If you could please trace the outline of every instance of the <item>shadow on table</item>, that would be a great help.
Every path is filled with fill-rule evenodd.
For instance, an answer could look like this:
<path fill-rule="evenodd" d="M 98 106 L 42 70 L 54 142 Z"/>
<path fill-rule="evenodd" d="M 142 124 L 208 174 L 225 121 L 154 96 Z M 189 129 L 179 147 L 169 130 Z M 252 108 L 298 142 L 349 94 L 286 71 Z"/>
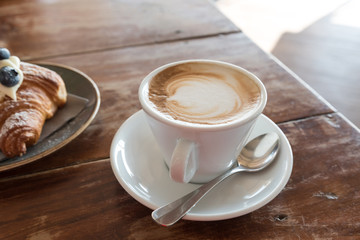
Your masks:
<path fill-rule="evenodd" d="M 336 108 L 351 120 L 355 125 L 360 126 L 360 111 L 357 110 L 360 103 L 360 43 L 360 18 L 349 13 L 348 4 L 321 19 L 300 32 L 296 33 L 287 33 L 283 34 L 272 51 L 272 54 L 275 56 L 305 81 Z M 358 22 L 358 26 L 353 25 Z"/>

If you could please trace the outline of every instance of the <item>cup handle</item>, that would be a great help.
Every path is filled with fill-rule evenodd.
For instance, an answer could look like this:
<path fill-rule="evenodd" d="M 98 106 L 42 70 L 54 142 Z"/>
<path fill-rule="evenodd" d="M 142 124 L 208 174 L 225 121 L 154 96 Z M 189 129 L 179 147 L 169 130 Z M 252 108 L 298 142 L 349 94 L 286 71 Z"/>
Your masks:
<path fill-rule="evenodd" d="M 197 159 L 196 154 L 196 147 L 194 142 L 181 138 L 177 140 L 176 146 L 174 150 L 171 158 L 170 167 L 170 176 L 174 181 L 184 183 L 188 183 L 193 177 L 198 167 Z"/>

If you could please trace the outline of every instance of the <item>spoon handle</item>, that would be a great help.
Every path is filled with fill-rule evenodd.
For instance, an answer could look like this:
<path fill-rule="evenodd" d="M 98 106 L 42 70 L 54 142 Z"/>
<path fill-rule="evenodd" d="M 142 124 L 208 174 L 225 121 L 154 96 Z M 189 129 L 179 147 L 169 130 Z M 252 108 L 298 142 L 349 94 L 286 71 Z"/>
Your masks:
<path fill-rule="evenodd" d="M 236 167 L 220 176 L 203 185 L 202 186 L 177 200 L 168 204 L 157 209 L 152 212 L 152 218 L 158 223 L 164 226 L 171 226 L 179 220 L 197 204 L 206 194 L 218 184 L 228 177 L 233 174 L 245 170 L 240 167 Z"/>

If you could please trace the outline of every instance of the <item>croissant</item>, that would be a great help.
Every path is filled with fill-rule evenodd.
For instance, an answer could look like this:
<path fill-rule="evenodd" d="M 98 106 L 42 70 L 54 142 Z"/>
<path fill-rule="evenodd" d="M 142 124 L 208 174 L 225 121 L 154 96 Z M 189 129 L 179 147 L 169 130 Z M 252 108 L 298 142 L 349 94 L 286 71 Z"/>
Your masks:
<path fill-rule="evenodd" d="M 62 78 L 52 70 L 28 63 L 21 62 L 20 68 L 23 73 L 23 81 L 16 93 L 16 101 L 7 96 L 0 104 L 0 148 L 3 154 L 9 157 L 21 156 L 26 153 L 27 147 L 34 145 L 39 139 L 45 121 L 53 116 L 59 107 L 61 107 L 66 103 L 67 95 L 65 85 Z"/>

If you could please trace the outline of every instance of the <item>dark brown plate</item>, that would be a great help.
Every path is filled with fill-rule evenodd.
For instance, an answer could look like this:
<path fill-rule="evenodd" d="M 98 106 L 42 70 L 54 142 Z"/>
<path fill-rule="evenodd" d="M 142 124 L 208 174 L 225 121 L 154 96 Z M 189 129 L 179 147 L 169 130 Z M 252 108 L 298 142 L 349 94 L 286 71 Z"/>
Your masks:
<path fill-rule="evenodd" d="M 58 73 L 64 80 L 68 93 L 73 94 L 88 99 L 88 102 L 84 109 L 74 118 L 68 122 L 59 129 L 32 147 L 28 148 L 27 153 L 22 156 L 6 159 L 0 161 L 0 171 L 6 170 L 30 163 L 50 154 L 69 143 L 88 127 L 98 112 L 100 104 L 100 95 L 98 87 L 92 79 L 77 69 L 62 65 L 49 63 L 36 63 L 39 65 L 50 69 Z"/>

